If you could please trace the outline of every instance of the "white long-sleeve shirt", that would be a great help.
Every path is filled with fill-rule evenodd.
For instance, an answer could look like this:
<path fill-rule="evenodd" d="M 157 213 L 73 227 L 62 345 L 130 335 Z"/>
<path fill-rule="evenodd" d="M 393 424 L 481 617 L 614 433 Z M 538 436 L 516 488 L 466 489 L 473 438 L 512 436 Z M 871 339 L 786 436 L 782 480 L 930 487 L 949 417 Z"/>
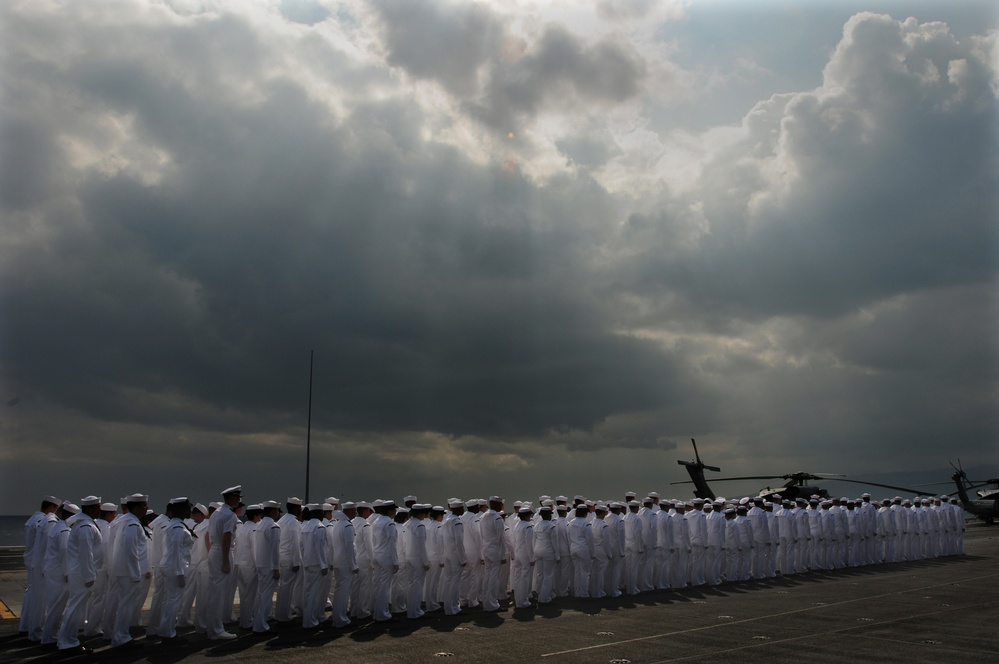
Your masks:
<path fill-rule="evenodd" d="M 79 578 L 85 583 L 95 581 L 97 574 L 103 563 L 103 549 L 100 529 L 91 517 L 82 513 L 75 523 L 69 534 L 66 551 L 67 571 L 68 575 Z"/>

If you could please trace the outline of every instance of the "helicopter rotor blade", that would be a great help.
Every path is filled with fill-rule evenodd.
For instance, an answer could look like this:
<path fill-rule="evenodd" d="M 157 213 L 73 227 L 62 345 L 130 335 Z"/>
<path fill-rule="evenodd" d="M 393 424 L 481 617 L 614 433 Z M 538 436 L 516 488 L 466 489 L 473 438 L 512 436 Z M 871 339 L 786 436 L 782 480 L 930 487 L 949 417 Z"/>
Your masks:
<path fill-rule="evenodd" d="M 741 477 L 719 478 L 713 478 L 711 482 L 720 481 L 731 481 L 754 480 L 782 479 L 785 477 L 783 476 L 743 476 Z"/>
<path fill-rule="evenodd" d="M 910 487 L 903 487 L 859 480 L 843 479 L 839 479 L 839 481 L 854 483 L 871 486 L 875 486 L 893 489 L 905 492 L 928 496 L 935 495 L 931 492 L 916 490 Z"/>

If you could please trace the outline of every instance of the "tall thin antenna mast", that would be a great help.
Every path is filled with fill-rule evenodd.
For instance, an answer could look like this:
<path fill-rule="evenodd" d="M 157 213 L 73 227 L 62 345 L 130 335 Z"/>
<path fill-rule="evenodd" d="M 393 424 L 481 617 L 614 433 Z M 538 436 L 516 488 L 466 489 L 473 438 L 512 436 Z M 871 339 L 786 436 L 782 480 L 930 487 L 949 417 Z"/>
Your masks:
<path fill-rule="evenodd" d="M 312 399 L 313 377 L 313 365 L 314 351 L 310 351 L 310 367 L 309 390 L 308 420 L 307 431 L 307 446 L 306 467 L 305 490 L 305 503 L 309 504 L 310 474 L 311 438 L 311 419 Z"/>

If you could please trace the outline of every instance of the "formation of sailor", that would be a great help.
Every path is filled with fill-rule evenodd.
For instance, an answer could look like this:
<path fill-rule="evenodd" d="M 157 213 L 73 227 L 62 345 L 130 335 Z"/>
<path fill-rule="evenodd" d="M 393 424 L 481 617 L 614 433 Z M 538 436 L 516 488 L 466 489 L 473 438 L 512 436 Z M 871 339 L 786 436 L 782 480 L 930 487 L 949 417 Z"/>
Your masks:
<path fill-rule="evenodd" d="M 134 645 L 131 629 L 140 625 L 141 607 L 152 590 L 145 635 L 167 641 L 177 638 L 177 627 L 191 626 L 214 641 L 237 638 L 225 626 L 238 620 L 240 628 L 266 634 L 274 619 L 315 629 L 325 622 L 340 629 L 358 620 L 418 619 L 437 610 L 451 616 L 473 607 L 495 612 L 509 595 L 515 609 L 550 603 L 558 597 L 601 598 L 826 570 L 963 554 L 964 513 L 958 501 L 948 497 L 871 501 L 871 497 L 772 501 L 756 498 L 679 501 L 627 493 L 623 502 L 542 497 L 538 506 L 518 500 L 508 518 L 503 498 L 447 500 L 444 508 L 407 496 L 401 509 L 393 500 L 341 503 L 336 497 L 305 505 L 293 496 L 281 504 L 272 500 L 244 506 L 240 485 L 221 491 L 222 500 L 205 506 L 183 497 L 170 499 L 161 515 L 149 510 L 147 494 L 131 494 L 115 505 L 89 495 L 75 504 L 47 495 L 25 525 L 26 588 L 19 629 L 32 641 L 56 645 L 59 650 L 89 652 L 79 639 L 101 635 L 115 647 Z M 234 613 L 234 594 L 239 591 L 239 616 Z"/>

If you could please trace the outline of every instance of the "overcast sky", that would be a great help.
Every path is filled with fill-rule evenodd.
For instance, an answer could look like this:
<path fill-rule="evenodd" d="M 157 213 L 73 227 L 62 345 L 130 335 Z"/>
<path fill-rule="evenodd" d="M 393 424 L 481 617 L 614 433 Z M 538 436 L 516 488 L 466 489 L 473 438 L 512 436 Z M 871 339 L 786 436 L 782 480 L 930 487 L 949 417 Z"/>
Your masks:
<path fill-rule="evenodd" d="M 148 492 L 157 507 L 176 494 L 207 501 L 237 482 L 251 501 L 303 494 L 310 351 L 314 351 L 311 497 L 462 499 L 499 493 L 511 499 L 559 493 L 618 498 L 627 489 L 689 497 L 677 458 L 691 458 L 689 439 L 696 436 L 702 457 L 732 475 L 827 471 L 857 477 L 946 479 L 949 459 L 995 474 L 999 463 L 999 15 L 992 1 L 682 1 L 210 0 L 69 2 L 25 0 L 0 7 L 0 513 L 28 513 L 47 492 L 68 498 Z M 729 495 L 759 487 L 717 486 Z"/>

